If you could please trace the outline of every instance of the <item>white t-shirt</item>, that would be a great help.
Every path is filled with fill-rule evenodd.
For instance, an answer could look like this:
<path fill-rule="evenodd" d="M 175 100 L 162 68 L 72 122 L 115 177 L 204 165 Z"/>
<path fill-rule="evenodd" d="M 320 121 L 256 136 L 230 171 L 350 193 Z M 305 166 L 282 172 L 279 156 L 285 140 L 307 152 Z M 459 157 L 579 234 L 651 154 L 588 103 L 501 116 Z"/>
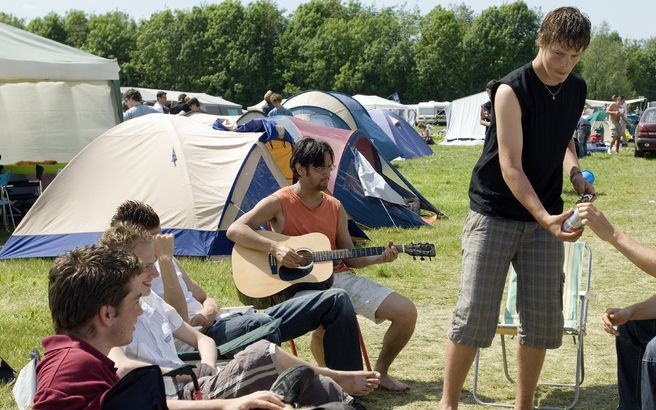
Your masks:
<path fill-rule="evenodd" d="M 174 259 L 173 264 L 187 305 L 189 318 L 190 320 L 202 310 L 203 306 L 200 302 L 193 297 L 193 294 L 189 290 L 183 278 L 181 270 L 177 262 Z M 160 275 L 152 280 L 152 291 L 162 298 L 164 297 L 164 293 L 163 282 L 161 278 L 161 272 L 159 262 L 155 262 L 155 266 Z"/>
<path fill-rule="evenodd" d="M 153 109 L 154 109 L 160 113 L 164 113 L 164 109 L 162 105 L 158 102 L 157 102 L 153 105 Z"/>
<path fill-rule="evenodd" d="M 144 313 L 138 317 L 132 342 L 128 345 L 121 347 L 128 357 L 141 361 L 158 365 L 162 367 L 178 367 L 184 363 L 178 357 L 175 346 L 173 333 L 184 323 L 177 311 L 152 291 L 149 296 L 145 296 L 139 299 Z"/>

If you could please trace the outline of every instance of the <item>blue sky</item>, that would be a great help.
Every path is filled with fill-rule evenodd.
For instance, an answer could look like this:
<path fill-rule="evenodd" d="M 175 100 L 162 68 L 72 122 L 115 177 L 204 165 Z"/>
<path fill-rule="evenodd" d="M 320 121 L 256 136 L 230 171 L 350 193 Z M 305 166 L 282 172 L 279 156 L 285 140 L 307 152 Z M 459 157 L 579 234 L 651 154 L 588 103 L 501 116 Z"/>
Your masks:
<path fill-rule="evenodd" d="M 530 8 L 541 8 L 543 12 L 560 6 L 569 5 L 578 7 L 589 16 L 594 27 L 606 21 L 612 30 L 618 32 L 623 39 L 643 39 L 656 36 L 656 29 L 653 20 L 656 15 L 656 1 L 625 2 L 612 0 L 572 0 L 568 2 L 555 0 L 525 0 Z M 78 9 L 93 14 L 114 10 L 124 11 L 134 18 L 147 18 L 153 12 L 165 9 L 187 9 L 197 5 L 214 3 L 219 1 L 205 0 L 121 0 L 104 1 L 91 0 L 0 0 L 0 10 L 28 20 L 45 15 L 52 11 L 62 14 L 71 9 Z M 408 8 L 418 7 L 423 15 L 439 4 L 445 7 L 452 3 L 465 3 L 477 13 L 492 5 L 499 6 L 509 1 L 483 0 L 448 1 L 426 0 L 361 0 L 362 4 L 373 5 L 377 7 L 398 6 L 405 4 Z M 291 12 L 304 0 L 277 0 L 278 6 Z M 245 4 L 249 1 L 242 0 Z"/>

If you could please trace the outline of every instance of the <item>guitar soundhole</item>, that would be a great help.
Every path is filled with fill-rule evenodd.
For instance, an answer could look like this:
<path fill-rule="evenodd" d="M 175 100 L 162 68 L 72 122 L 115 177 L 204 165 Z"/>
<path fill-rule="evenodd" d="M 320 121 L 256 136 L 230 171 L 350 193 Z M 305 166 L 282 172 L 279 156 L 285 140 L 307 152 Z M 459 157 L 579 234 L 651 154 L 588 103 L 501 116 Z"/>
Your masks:
<path fill-rule="evenodd" d="M 302 260 L 300 268 L 302 268 L 300 269 L 312 267 L 311 266 L 313 262 L 312 257 L 312 253 L 310 250 L 304 249 L 297 249 L 296 251 L 298 255 L 302 257 Z"/>

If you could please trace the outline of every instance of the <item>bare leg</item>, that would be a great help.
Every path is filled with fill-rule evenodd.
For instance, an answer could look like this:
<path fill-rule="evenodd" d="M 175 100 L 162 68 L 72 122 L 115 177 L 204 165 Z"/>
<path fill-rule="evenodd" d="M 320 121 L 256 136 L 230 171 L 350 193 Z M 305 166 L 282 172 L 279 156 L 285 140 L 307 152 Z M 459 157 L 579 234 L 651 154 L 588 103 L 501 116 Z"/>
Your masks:
<path fill-rule="evenodd" d="M 373 371 L 343 371 L 335 370 L 324 367 L 315 366 L 296 357 L 287 353 L 277 346 L 273 358 L 277 367 L 284 371 L 292 366 L 303 365 L 310 367 L 314 370 L 316 374 L 329 377 L 342 387 L 347 394 L 361 396 L 367 394 L 379 386 L 380 380 L 380 373 Z"/>
<path fill-rule="evenodd" d="M 381 381 L 380 386 L 385 389 L 395 391 L 403 391 L 409 389 L 408 385 L 395 379 L 388 374 L 389 368 L 394 360 L 405 346 L 414 332 L 417 316 L 417 311 L 415 305 L 407 298 L 395 292 L 389 295 L 383 302 L 376 312 L 376 317 L 391 321 L 390 325 L 384 336 L 381 351 L 374 369 L 381 373 Z"/>
<path fill-rule="evenodd" d="M 522 345 L 518 345 L 517 352 L 518 371 L 517 382 L 517 388 L 515 406 L 515 410 L 533 409 L 533 400 L 535 391 L 545 357 L 546 350 Z"/>
<path fill-rule="evenodd" d="M 310 345 L 311 351 L 318 365 L 322 367 L 326 367 L 324 354 L 323 343 L 323 339 L 325 332 L 322 326 L 321 326 L 311 333 L 311 341 Z"/>
<path fill-rule="evenodd" d="M 476 353 L 476 348 L 469 346 L 455 343 L 451 339 L 447 339 L 445 366 L 443 384 L 443 391 L 440 403 L 440 409 L 446 410 L 449 409 L 457 409 L 459 402 L 462 388 L 464 384 L 469 370 L 474 360 Z"/>

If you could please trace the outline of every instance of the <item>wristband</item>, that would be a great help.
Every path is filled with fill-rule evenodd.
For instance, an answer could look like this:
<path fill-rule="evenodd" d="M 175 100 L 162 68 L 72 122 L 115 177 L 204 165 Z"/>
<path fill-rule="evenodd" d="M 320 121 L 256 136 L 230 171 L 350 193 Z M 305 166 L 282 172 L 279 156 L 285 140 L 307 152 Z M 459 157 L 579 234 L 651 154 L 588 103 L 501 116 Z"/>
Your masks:
<path fill-rule="evenodd" d="M 570 182 L 572 182 L 574 177 L 577 175 L 582 175 L 582 171 L 581 170 L 577 170 L 575 171 L 571 174 L 569 178 L 570 180 Z"/>

